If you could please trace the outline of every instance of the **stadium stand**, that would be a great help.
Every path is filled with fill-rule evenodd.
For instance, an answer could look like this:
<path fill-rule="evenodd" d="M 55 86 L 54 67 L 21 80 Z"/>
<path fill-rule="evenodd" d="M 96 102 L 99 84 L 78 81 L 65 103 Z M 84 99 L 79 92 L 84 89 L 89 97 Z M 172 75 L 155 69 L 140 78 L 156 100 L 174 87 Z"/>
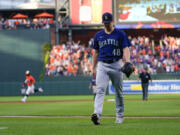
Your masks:
<path fill-rule="evenodd" d="M 155 42 L 148 37 L 143 36 L 133 37 L 129 37 L 130 40 L 132 45 L 131 47 L 132 57 L 131 55 L 131 60 L 136 67 L 135 75 L 136 74 L 138 74 L 144 64 L 148 66 L 150 71 L 152 74 L 163 73 L 176 73 L 180 72 L 180 37 L 174 37 L 165 35 L 157 42 Z M 88 47 L 83 46 L 83 45 L 71 43 L 66 43 L 68 44 L 63 44 L 55 46 L 54 45 L 50 54 L 50 60 L 48 65 L 46 65 L 46 75 L 50 76 L 57 75 L 78 75 L 76 74 L 90 75 L 91 71 L 91 67 L 92 51 L 90 48 L 90 44 Z"/>
<path fill-rule="evenodd" d="M 49 29 L 51 24 L 52 25 L 54 24 L 54 20 L 50 18 L 42 18 L 26 19 L 9 19 L 1 18 L 0 21 L 0 30 L 6 29 L 10 30 L 11 29 Z"/>

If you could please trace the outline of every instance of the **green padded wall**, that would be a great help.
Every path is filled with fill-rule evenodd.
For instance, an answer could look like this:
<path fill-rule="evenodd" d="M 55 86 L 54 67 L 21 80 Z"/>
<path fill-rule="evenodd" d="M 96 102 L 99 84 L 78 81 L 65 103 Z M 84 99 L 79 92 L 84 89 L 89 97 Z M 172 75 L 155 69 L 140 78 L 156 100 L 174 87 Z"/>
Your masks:
<path fill-rule="evenodd" d="M 1 30 L 0 33 L 0 59 L 1 63 L 0 68 L 0 82 L 7 82 L 22 81 L 24 78 L 24 74 L 25 70 L 29 69 L 33 73 L 35 77 L 38 77 L 42 67 L 42 58 L 41 49 L 43 44 L 50 41 L 50 34 L 49 30 Z"/>
<path fill-rule="evenodd" d="M 48 30 L 29 30 L 23 29 L 25 30 L 1 30 L 0 33 L 0 95 L 18 95 L 16 94 L 17 92 L 15 91 L 19 90 L 19 83 L 24 81 L 25 78 L 24 73 L 27 69 L 31 71 L 35 77 L 36 78 L 38 78 L 43 65 L 42 60 L 42 56 L 41 52 L 42 46 L 45 42 L 50 42 L 50 31 Z"/>
<path fill-rule="evenodd" d="M 0 33 L 0 62 L 1 60 L 0 69 L 0 96 L 14 96 L 21 95 L 21 84 L 25 78 L 24 73 L 27 69 L 31 71 L 33 76 L 36 78 L 36 87 L 41 86 L 45 90 L 43 95 L 73 95 L 90 94 L 92 93 L 88 88 L 89 83 L 91 78 L 87 77 L 61 77 L 63 76 L 55 77 L 46 77 L 43 82 L 39 82 L 38 78 L 39 78 L 43 64 L 41 59 L 42 59 L 41 49 L 43 44 L 46 42 L 50 42 L 50 30 L 2 30 Z"/>

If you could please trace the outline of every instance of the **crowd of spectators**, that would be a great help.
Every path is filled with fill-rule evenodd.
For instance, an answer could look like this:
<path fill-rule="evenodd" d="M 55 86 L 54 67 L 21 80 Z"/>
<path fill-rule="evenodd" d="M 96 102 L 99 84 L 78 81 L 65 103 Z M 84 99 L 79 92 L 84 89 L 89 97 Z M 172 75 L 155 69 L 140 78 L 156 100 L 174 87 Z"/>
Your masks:
<path fill-rule="evenodd" d="M 89 75 L 91 71 L 92 65 L 91 61 L 92 57 L 92 51 L 89 46 L 87 47 L 84 45 L 80 45 L 80 41 L 76 42 L 71 42 L 73 43 L 68 42 L 65 44 L 58 45 L 54 46 L 53 47 L 50 53 L 49 63 L 46 66 L 46 75 L 51 76 L 55 76 L 60 75 L 69 76 L 73 75 L 76 76 L 77 74 L 80 75 Z"/>
<path fill-rule="evenodd" d="M 20 28 L 27 29 L 25 28 L 30 29 L 49 29 L 50 27 L 50 25 L 52 25 L 54 21 L 53 19 L 49 18 L 42 18 L 26 19 L 10 19 L 0 18 L 0 30 L 7 29 L 22 29 Z"/>
<path fill-rule="evenodd" d="M 136 70 L 135 70 L 134 74 L 138 74 L 139 72 L 143 67 L 145 65 L 148 67 L 151 74 L 164 73 L 169 73 L 180 72 L 180 37 L 174 37 L 165 35 L 160 40 L 155 42 L 149 38 L 144 36 L 134 37 L 129 37 L 130 40 L 132 45 L 130 49 L 131 51 L 131 60 L 134 65 Z M 90 45 L 92 42 L 92 38 L 87 46 L 80 44 L 80 41 L 76 43 L 72 42 L 73 43 L 67 42 L 69 43 L 53 46 L 53 47 L 50 53 L 50 58 L 49 62 L 46 66 L 46 75 L 50 76 L 59 75 L 63 75 L 67 76 L 74 75 L 74 76 L 79 75 L 89 75 L 91 74 L 92 64 L 92 48 L 91 50 Z"/>
<path fill-rule="evenodd" d="M 147 65 L 149 69 L 150 73 L 154 74 L 161 73 L 169 73 L 180 72 L 180 37 L 174 37 L 165 35 L 157 42 L 151 41 L 150 38 L 143 36 L 145 37 L 137 37 L 131 38 L 130 36 L 131 45 L 132 43 L 131 50 L 131 59 L 132 63 L 136 66 L 136 72 L 134 73 L 138 73 L 141 68 L 145 65 Z"/>

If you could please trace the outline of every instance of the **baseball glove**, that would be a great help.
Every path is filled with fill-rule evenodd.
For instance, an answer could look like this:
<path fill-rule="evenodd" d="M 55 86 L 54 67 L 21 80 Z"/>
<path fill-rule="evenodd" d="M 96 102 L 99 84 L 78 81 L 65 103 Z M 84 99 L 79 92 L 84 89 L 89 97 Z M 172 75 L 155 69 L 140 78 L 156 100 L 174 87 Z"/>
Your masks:
<path fill-rule="evenodd" d="M 133 72 L 134 72 L 134 68 L 132 64 L 130 62 L 126 62 L 122 68 L 121 67 L 121 71 L 125 74 L 128 79 Z"/>

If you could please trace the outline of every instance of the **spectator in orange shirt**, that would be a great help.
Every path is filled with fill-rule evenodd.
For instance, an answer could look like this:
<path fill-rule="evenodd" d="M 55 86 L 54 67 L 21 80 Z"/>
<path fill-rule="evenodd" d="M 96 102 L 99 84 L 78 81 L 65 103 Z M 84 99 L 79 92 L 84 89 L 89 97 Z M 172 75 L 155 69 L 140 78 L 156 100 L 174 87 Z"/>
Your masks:
<path fill-rule="evenodd" d="M 27 86 L 27 88 L 24 98 L 23 97 L 21 101 L 24 102 L 26 102 L 27 99 L 30 94 L 33 94 L 39 91 L 39 92 L 43 92 L 43 89 L 41 88 L 35 89 L 34 83 L 35 85 L 35 80 L 33 76 L 31 75 L 29 70 L 28 69 L 25 73 L 26 77 L 26 81 L 25 79 L 24 84 L 28 85 Z"/>
<path fill-rule="evenodd" d="M 70 62 L 67 67 L 68 75 L 71 76 L 73 71 L 72 63 Z"/>
<path fill-rule="evenodd" d="M 75 64 L 73 68 L 73 75 L 76 76 L 77 74 L 78 68 L 79 67 Z"/>
<path fill-rule="evenodd" d="M 178 64 L 175 64 L 174 68 L 175 72 L 178 72 L 179 69 Z"/>
<path fill-rule="evenodd" d="M 142 53 L 143 56 L 146 55 L 146 50 L 144 49 L 143 48 Z"/>

